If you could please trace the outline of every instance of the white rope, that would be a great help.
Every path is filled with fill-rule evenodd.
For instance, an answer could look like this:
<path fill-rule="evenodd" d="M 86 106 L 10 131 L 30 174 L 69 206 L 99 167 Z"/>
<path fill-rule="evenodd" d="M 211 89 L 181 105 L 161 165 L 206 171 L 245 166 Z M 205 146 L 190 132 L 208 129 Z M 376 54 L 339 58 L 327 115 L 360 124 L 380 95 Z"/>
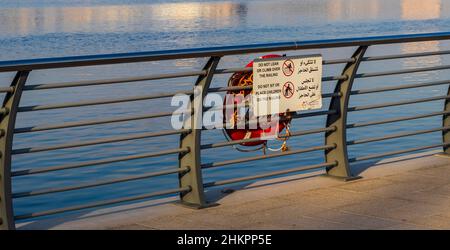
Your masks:
<path fill-rule="evenodd" d="M 288 150 L 287 143 L 288 138 L 289 140 L 290 132 L 290 122 L 285 123 L 285 125 L 286 133 L 284 137 L 285 138 L 280 138 L 278 135 L 276 139 L 278 140 L 282 140 L 283 141 L 282 145 L 278 148 L 271 148 L 267 146 L 267 149 L 273 152 L 284 151 Z"/>

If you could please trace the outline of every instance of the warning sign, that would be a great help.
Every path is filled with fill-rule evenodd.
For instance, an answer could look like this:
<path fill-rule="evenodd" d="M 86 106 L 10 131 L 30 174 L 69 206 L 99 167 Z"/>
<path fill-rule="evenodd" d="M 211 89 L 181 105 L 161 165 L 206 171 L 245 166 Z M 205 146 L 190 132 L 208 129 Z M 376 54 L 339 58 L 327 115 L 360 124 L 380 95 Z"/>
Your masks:
<path fill-rule="evenodd" d="M 252 105 L 256 116 L 262 116 L 291 111 L 295 111 L 315 109 L 320 109 L 322 105 L 321 80 L 322 76 L 322 55 L 311 55 L 309 56 L 279 57 L 278 58 L 258 59 L 254 61 L 253 68 L 253 86 Z"/>
<path fill-rule="evenodd" d="M 285 60 L 283 63 L 283 67 L 282 69 L 285 76 L 291 76 L 293 74 L 294 70 L 294 62 L 293 64 L 292 60 Z"/>
<path fill-rule="evenodd" d="M 293 96 L 294 92 L 294 87 L 293 83 L 289 82 L 286 82 L 283 86 L 283 92 L 282 92 L 284 96 L 284 97 L 289 98 L 291 98 Z"/>

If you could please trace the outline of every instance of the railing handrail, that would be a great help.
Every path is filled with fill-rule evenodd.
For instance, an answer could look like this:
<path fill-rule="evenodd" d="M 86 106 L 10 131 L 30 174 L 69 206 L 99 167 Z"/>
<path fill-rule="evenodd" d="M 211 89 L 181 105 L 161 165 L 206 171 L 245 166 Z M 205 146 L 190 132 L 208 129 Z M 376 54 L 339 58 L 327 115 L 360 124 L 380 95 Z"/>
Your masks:
<path fill-rule="evenodd" d="M 224 46 L 200 48 L 182 49 L 139 52 L 91 55 L 47 58 L 41 58 L 25 60 L 0 61 L 0 72 L 21 71 L 56 68 L 103 65 L 110 64 L 129 63 L 162 60 L 179 59 L 233 55 L 247 53 L 256 53 L 273 51 L 315 49 L 331 48 L 336 47 L 361 46 L 425 41 L 434 40 L 443 40 L 450 39 L 450 32 L 438 32 L 434 33 L 426 33 L 395 35 L 375 36 L 365 37 L 299 41 L 271 43 L 242 45 Z"/>
<path fill-rule="evenodd" d="M 421 52 L 365 56 L 368 46 L 376 45 L 443 40 L 450 40 L 450 32 L 363 37 L 215 47 L 112 54 L 33 59 L 0 62 L 0 72 L 16 71 L 16 75 L 9 86 L 0 87 L 0 93 L 4 94 L 3 104 L 0 109 L 0 229 L 15 229 L 15 220 L 33 218 L 67 212 L 157 197 L 172 194 L 178 194 L 180 202 L 188 206 L 200 208 L 209 207 L 204 189 L 218 186 L 304 171 L 321 169 L 326 171 L 327 175 L 349 180 L 359 178 L 352 165 L 358 162 L 440 147 L 450 156 L 450 86 L 446 93 L 429 97 L 412 98 L 350 106 L 350 98 L 355 95 L 446 85 L 450 83 L 448 79 L 390 85 L 353 89 L 354 79 L 380 77 L 421 72 L 450 70 L 450 65 L 423 65 L 419 67 L 381 71 L 357 72 L 361 63 L 405 58 L 450 55 L 450 50 L 436 50 Z M 204 111 L 222 110 L 234 105 L 224 105 L 220 108 L 196 106 L 194 102 L 195 88 L 147 94 L 80 100 L 46 104 L 19 105 L 23 91 L 44 90 L 147 81 L 185 77 L 196 77 L 193 87 L 202 87 L 204 97 L 209 93 L 245 90 L 252 90 L 252 85 L 241 86 L 211 87 L 215 75 L 242 72 L 253 72 L 251 68 L 242 67 L 228 68 L 217 68 L 222 56 L 300 50 L 337 48 L 356 47 L 351 57 L 323 60 L 322 65 L 345 64 L 340 75 L 322 76 L 322 82 L 336 81 L 333 92 L 322 93 L 322 98 L 330 98 L 328 108 L 302 113 L 292 113 L 288 120 L 326 115 L 326 123 L 313 129 L 293 130 L 280 138 L 295 137 L 310 134 L 324 134 L 324 141 L 322 145 L 307 146 L 269 154 L 233 158 L 227 160 L 202 162 L 204 150 L 229 146 L 234 147 L 245 143 L 257 141 L 261 138 L 248 138 L 208 143 L 202 143 L 201 134 L 207 128 L 193 129 Z M 47 210 L 21 214 L 14 214 L 13 199 L 78 190 L 157 177 L 177 174 L 178 188 L 171 189 Z M 185 58 L 209 58 L 201 69 L 168 73 L 164 72 L 142 76 L 133 76 L 105 79 L 86 80 L 25 85 L 31 70 L 158 61 Z M 131 175 L 79 183 L 74 185 L 25 190 L 12 193 L 12 179 L 49 172 L 91 167 L 113 163 L 178 155 L 177 167 Z M 70 140 L 60 144 L 13 148 L 14 134 L 159 118 L 190 113 L 191 119 L 184 119 L 185 129 L 160 130 L 75 141 Z M 140 114 L 111 116 L 59 123 L 37 124 L 26 127 L 15 127 L 17 113 L 80 107 L 126 103 L 170 97 L 181 93 L 191 96 L 189 108 L 173 111 L 162 111 Z M 34 168 L 11 169 L 12 155 L 50 151 L 169 136 L 180 136 L 178 145 L 162 150 L 113 156 Z M 325 157 L 321 163 L 265 172 L 260 174 L 229 179 L 204 182 L 203 171 L 213 168 L 248 162 L 292 155 L 304 154 L 322 151 Z M 442 133 L 442 142 L 428 145 L 360 156 L 349 157 L 348 148 L 356 145 L 437 132 Z M 347 116 L 351 112 L 437 101 L 445 101 L 444 110 L 397 117 L 347 123 Z M 427 118 L 442 116 L 442 124 L 434 127 L 352 139 L 347 138 L 347 129 Z"/>

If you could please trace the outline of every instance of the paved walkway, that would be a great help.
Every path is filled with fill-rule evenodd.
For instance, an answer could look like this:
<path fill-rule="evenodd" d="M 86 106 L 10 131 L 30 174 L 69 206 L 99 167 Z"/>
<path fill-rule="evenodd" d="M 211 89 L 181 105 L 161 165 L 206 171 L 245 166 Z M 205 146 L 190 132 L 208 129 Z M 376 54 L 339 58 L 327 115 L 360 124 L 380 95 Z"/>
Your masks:
<path fill-rule="evenodd" d="M 19 229 L 450 229 L 450 158 L 436 155 L 432 152 L 399 158 L 394 158 L 380 162 L 361 173 L 362 179 L 350 182 L 346 182 L 326 176 L 321 172 L 275 179 L 238 186 L 228 190 L 216 189 L 209 192 L 208 197 L 214 197 L 219 206 L 198 210 L 188 209 L 174 203 L 174 199 L 168 199 L 98 210 L 93 212 L 78 214 L 57 220 L 44 220 L 18 225 Z"/>

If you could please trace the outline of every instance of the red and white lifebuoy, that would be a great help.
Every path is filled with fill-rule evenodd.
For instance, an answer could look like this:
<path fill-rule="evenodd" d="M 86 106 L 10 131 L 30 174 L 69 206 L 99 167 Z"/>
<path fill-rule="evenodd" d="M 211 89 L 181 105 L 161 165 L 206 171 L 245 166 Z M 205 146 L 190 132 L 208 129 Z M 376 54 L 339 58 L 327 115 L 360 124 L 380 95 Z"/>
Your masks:
<path fill-rule="evenodd" d="M 257 124 L 256 128 L 251 129 L 247 127 L 244 129 L 237 127 L 237 119 L 244 119 L 249 120 L 248 113 L 245 115 L 248 117 L 239 117 L 237 108 L 248 95 L 252 93 L 252 89 L 245 89 L 243 90 L 229 90 L 224 100 L 224 106 L 229 106 L 234 104 L 235 108 L 234 109 L 224 108 L 224 118 L 231 117 L 231 121 L 226 121 L 227 123 L 231 123 L 231 126 L 225 128 L 226 136 L 231 140 L 241 140 L 253 138 L 261 138 L 264 134 L 271 133 L 271 127 L 263 129 L 259 123 Z M 253 71 L 247 72 L 235 72 L 230 78 L 228 82 L 228 87 L 245 87 L 253 85 Z M 278 129 L 277 134 L 283 131 L 283 129 L 287 128 L 290 120 L 286 113 L 279 113 Z M 240 143 L 241 146 L 261 146 L 265 148 L 267 140 L 262 139 L 254 141 Z M 281 55 L 271 54 L 260 57 L 263 59 L 281 57 Z M 253 60 L 246 65 L 246 67 L 253 67 Z M 280 149 L 285 150 L 285 142 Z M 270 121 L 270 115 L 266 118 Z"/>

